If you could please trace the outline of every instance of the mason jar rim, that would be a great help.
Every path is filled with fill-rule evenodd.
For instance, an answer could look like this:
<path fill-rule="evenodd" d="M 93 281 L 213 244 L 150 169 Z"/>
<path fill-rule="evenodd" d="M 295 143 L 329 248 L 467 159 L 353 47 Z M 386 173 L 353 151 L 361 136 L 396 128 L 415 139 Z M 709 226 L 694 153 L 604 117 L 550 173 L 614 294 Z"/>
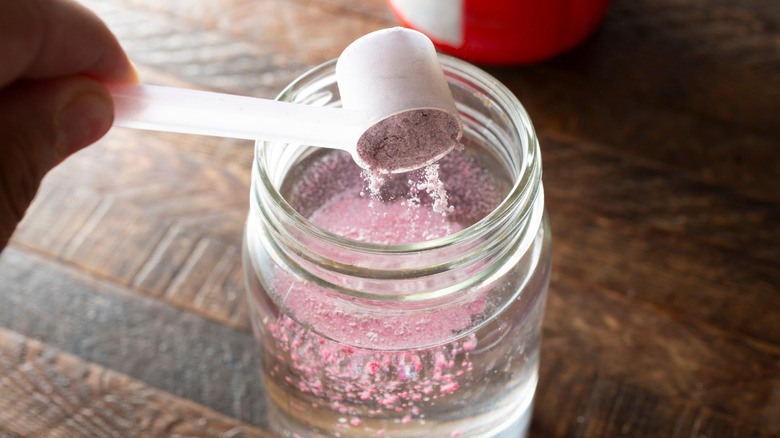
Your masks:
<path fill-rule="evenodd" d="M 312 223 L 291 206 L 281 194 L 270 178 L 263 161 L 264 147 L 276 148 L 282 146 L 261 140 L 255 143 L 255 156 L 253 173 L 257 175 L 275 209 L 282 211 L 298 230 L 326 244 L 352 251 L 382 255 L 421 253 L 444 248 L 479 238 L 490 232 L 494 224 L 504 222 L 509 215 L 529 218 L 530 209 L 534 208 L 535 194 L 541 187 L 541 162 L 538 142 L 534 128 L 525 109 L 513 93 L 496 79 L 483 70 L 469 63 L 439 52 L 439 58 L 446 77 L 450 78 L 454 72 L 476 82 L 489 93 L 491 98 L 496 99 L 513 125 L 517 127 L 518 136 L 525 148 L 521 156 L 522 160 L 521 169 L 510 169 L 520 172 L 512 175 L 515 179 L 512 188 L 496 208 L 477 222 L 452 234 L 431 240 L 404 244 L 382 244 L 349 239 L 323 229 Z M 334 71 L 337 59 L 333 59 L 311 69 L 296 78 L 277 96 L 276 100 L 282 100 L 296 89 L 302 83 Z M 260 193 L 252 193 L 256 198 Z"/>

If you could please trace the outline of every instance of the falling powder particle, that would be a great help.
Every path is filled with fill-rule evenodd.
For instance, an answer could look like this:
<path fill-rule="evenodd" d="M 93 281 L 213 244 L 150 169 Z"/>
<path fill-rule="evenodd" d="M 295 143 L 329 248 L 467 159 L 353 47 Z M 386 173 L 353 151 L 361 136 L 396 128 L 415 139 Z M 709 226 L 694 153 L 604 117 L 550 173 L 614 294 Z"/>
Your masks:
<path fill-rule="evenodd" d="M 366 182 L 369 193 L 372 199 L 381 201 L 381 191 L 382 187 L 385 182 L 387 177 L 387 173 L 377 172 L 372 172 L 366 171 L 363 175 Z"/>
<path fill-rule="evenodd" d="M 447 213 L 451 213 L 454 211 L 454 207 L 448 205 L 448 195 L 443 183 L 439 176 L 439 164 L 433 164 L 425 167 L 425 181 L 417 185 L 418 190 L 425 190 L 433 200 L 433 210 L 438 213 L 445 215 Z"/>

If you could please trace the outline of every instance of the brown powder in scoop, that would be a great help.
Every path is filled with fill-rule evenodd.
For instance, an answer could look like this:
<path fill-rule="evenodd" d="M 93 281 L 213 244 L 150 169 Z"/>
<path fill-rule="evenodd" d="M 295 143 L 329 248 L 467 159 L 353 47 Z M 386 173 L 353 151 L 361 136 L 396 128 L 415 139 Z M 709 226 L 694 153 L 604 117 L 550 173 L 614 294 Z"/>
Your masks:
<path fill-rule="evenodd" d="M 365 167 L 371 172 L 392 173 L 417 169 L 433 162 L 450 151 L 457 145 L 462 135 L 462 126 L 458 118 L 445 111 L 436 109 L 417 109 L 396 114 L 388 117 L 371 126 L 359 139 L 356 150 Z"/>

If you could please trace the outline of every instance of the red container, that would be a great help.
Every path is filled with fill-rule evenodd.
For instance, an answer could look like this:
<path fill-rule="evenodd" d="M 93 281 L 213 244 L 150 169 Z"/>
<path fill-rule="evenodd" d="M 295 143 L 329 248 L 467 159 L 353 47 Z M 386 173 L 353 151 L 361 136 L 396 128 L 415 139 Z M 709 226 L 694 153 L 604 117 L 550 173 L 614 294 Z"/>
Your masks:
<path fill-rule="evenodd" d="M 427 35 L 440 50 L 471 62 L 482 64 L 507 65 L 530 63 L 550 58 L 572 48 L 583 41 L 596 30 L 603 20 L 611 0 L 388 0 L 389 6 L 402 25 L 418 30 Z"/>

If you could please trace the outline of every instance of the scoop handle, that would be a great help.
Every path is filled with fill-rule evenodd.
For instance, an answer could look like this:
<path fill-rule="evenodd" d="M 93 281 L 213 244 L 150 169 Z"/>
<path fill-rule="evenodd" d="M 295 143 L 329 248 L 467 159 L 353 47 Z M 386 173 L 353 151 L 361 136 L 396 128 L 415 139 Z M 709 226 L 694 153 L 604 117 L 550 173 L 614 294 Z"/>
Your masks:
<path fill-rule="evenodd" d="M 114 126 L 151 130 L 205 135 L 256 140 L 275 141 L 341 149 L 351 151 L 364 131 L 370 126 L 367 115 L 361 111 L 338 108 L 314 106 L 196 90 L 148 85 L 110 84 L 108 88 L 115 105 Z"/>

